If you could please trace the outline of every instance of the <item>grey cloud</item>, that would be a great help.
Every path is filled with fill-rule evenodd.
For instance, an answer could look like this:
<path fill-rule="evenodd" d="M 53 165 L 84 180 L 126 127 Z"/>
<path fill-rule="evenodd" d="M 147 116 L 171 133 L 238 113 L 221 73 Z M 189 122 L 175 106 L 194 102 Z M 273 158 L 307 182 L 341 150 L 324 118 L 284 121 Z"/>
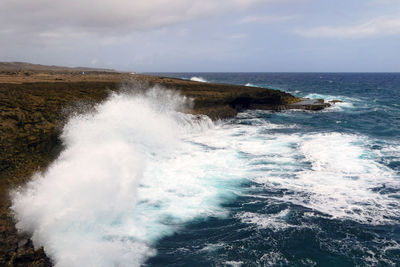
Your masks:
<path fill-rule="evenodd" d="M 18 32 L 37 33 L 57 30 L 66 31 L 76 31 L 98 33 L 116 34 L 157 27 L 183 22 L 206 16 L 216 15 L 235 10 L 251 7 L 255 5 L 278 0 L 194 0 L 190 1 L 184 0 L 96 0 L 62 0 L 58 1 L 50 0 L 2 0 L 0 4 L 0 32 Z"/>
<path fill-rule="evenodd" d="M 296 29 L 294 32 L 302 36 L 309 37 L 316 37 L 339 38 L 360 38 L 376 36 L 393 35 L 400 35 L 400 19 L 397 15 L 396 17 L 383 17 L 375 18 L 360 24 L 343 26 L 339 27 L 330 27 L 326 26 L 313 28 L 309 29 Z"/>

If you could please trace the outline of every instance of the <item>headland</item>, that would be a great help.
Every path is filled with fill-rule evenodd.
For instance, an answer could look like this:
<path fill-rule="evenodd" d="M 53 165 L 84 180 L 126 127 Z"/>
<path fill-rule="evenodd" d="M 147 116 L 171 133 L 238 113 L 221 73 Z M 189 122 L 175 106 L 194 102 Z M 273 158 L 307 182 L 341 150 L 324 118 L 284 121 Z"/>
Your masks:
<path fill-rule="evenodd" d="M 134 90 L 139 87 L 143 89 L 155 86 L 178 91 L 183 95 L 193 99 L 193 106 L 187 109 L 187 113 L 207 115 L 214 120 L 234 117 L 240 111 L 246 109 L 260 109 L 278 111 L 289 109 L 320 110 L 331 105 L 321 100 L 313 100 L 301 99 L 282 91 L 263 88 L 225 84 L 205 83 L 179 79 L 121 72 L 105 69 L 77 68 L 37 65 L 26 63 L 15 62 L 11 63 L 0 63 L 0 224 L 0 266 L 51 266 L 51 262 L 46 256 L 43 249 L 34 250 L 31 242 L 27 236 L 17 234 L 12 216 L 9 211 L 10 204 L 9 191 L 27 182 L 36 171 L 44 171 L 48 165 L 58 154 L 62 149 L 62 144 L 59 138 L 63 125 L 73 112 L 84 112 L 91 109 L 95 105 L 107 99 L 111 92 L 117 92 L 123 89 L 130 88 Z"/>

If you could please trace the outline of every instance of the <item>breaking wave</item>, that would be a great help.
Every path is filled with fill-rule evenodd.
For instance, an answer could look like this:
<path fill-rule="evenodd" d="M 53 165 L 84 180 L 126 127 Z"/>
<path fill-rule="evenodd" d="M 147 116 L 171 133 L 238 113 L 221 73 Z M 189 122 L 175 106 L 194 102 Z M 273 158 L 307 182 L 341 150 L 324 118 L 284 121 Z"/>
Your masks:
<path fill-rule="evenodd" d="M 257 87 L 257 86 L 251 83 L 246 83 L 245 86 L 252 87 Z"/>
<path fill-rule="evenodd" d="M 12 210 L 15 214 L 17 230 L 30 234 L 36 247 L 43 246 L 46 252 L 57 266 L 140 266 L 148 257 L 157 254 L 153 246 L 156 241 L 165 236 L 174 233 L 186 221 L 209 216 L 225 216 L 224 210 L 219 206 L 224 200 L 233 196 L 229 191 L 229 185 L 240 180 L 240 171 L 235 168 L 226 173 L 227 166 L 241 166 L 233 151 L 212 149 L 195 139 L 202 133 L 215 127 L 208 117 L 188 115 L 180 112 L 189 100 L 172 92 L 154 88 L 142 94 L 114 94 L 105 102 L 97 106 L 93 112 L 72 117 L 65 126 L 61 137 L 66 148 L 45 172 L 36 174 L 26 186 L 12 193 Z"/>
<path fill-rule="evenodd" d="M 201 77 L 197 77 L 195 76 L 190 78 L 191 81 L 202 82 L 209 82 L 207 80 Z"/>

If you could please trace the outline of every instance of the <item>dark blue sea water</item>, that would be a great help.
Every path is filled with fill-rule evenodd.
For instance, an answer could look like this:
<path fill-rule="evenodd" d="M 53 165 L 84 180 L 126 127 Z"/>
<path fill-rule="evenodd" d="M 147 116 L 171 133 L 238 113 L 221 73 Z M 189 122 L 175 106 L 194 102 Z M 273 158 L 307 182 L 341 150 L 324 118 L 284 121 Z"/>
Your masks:
<path fill-rule="evenodd" d="M 233 185 L 228 182 L 225 189 L 232 194 L 222 197 L 223 216 L 205 216 L 185 222 L 175 233 L 162 238 L 154 245 L 158 253 L 146 261 L 146 266 L 400 266 L 400 74 L 394 73 L 156 73 L 159 75 L 212 82 L 255 86 L 283 90 L 299 97 L 336 99 L 344 101 L 320 112 L 296 111 L 273 112 L 265 111 L 251 111 L 240 113 L 236 118 L 219 124 L 224 133 L 217 136 L 208 146 L 207 150 L 233 149 L 239 159 L 231 169 L 242 169 L 240 182 Z"/>

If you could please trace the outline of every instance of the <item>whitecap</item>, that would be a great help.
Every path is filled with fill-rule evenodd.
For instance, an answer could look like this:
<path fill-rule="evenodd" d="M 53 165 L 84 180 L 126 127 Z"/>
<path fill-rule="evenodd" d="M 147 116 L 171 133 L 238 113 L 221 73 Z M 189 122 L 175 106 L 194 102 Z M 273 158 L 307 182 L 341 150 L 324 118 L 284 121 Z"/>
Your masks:
<path fill-rule="evenodd" d="M 245 86 L 252 87 L 260 87 L 256 85 L 251 83 L 246 83 Z"/>
<path fill-rule="evenodd" d="M 207 80 L 202 77 L 197 77 L 195 76 L 190 78 L 191 81 L 202 82 L 209 82 Z"/>

